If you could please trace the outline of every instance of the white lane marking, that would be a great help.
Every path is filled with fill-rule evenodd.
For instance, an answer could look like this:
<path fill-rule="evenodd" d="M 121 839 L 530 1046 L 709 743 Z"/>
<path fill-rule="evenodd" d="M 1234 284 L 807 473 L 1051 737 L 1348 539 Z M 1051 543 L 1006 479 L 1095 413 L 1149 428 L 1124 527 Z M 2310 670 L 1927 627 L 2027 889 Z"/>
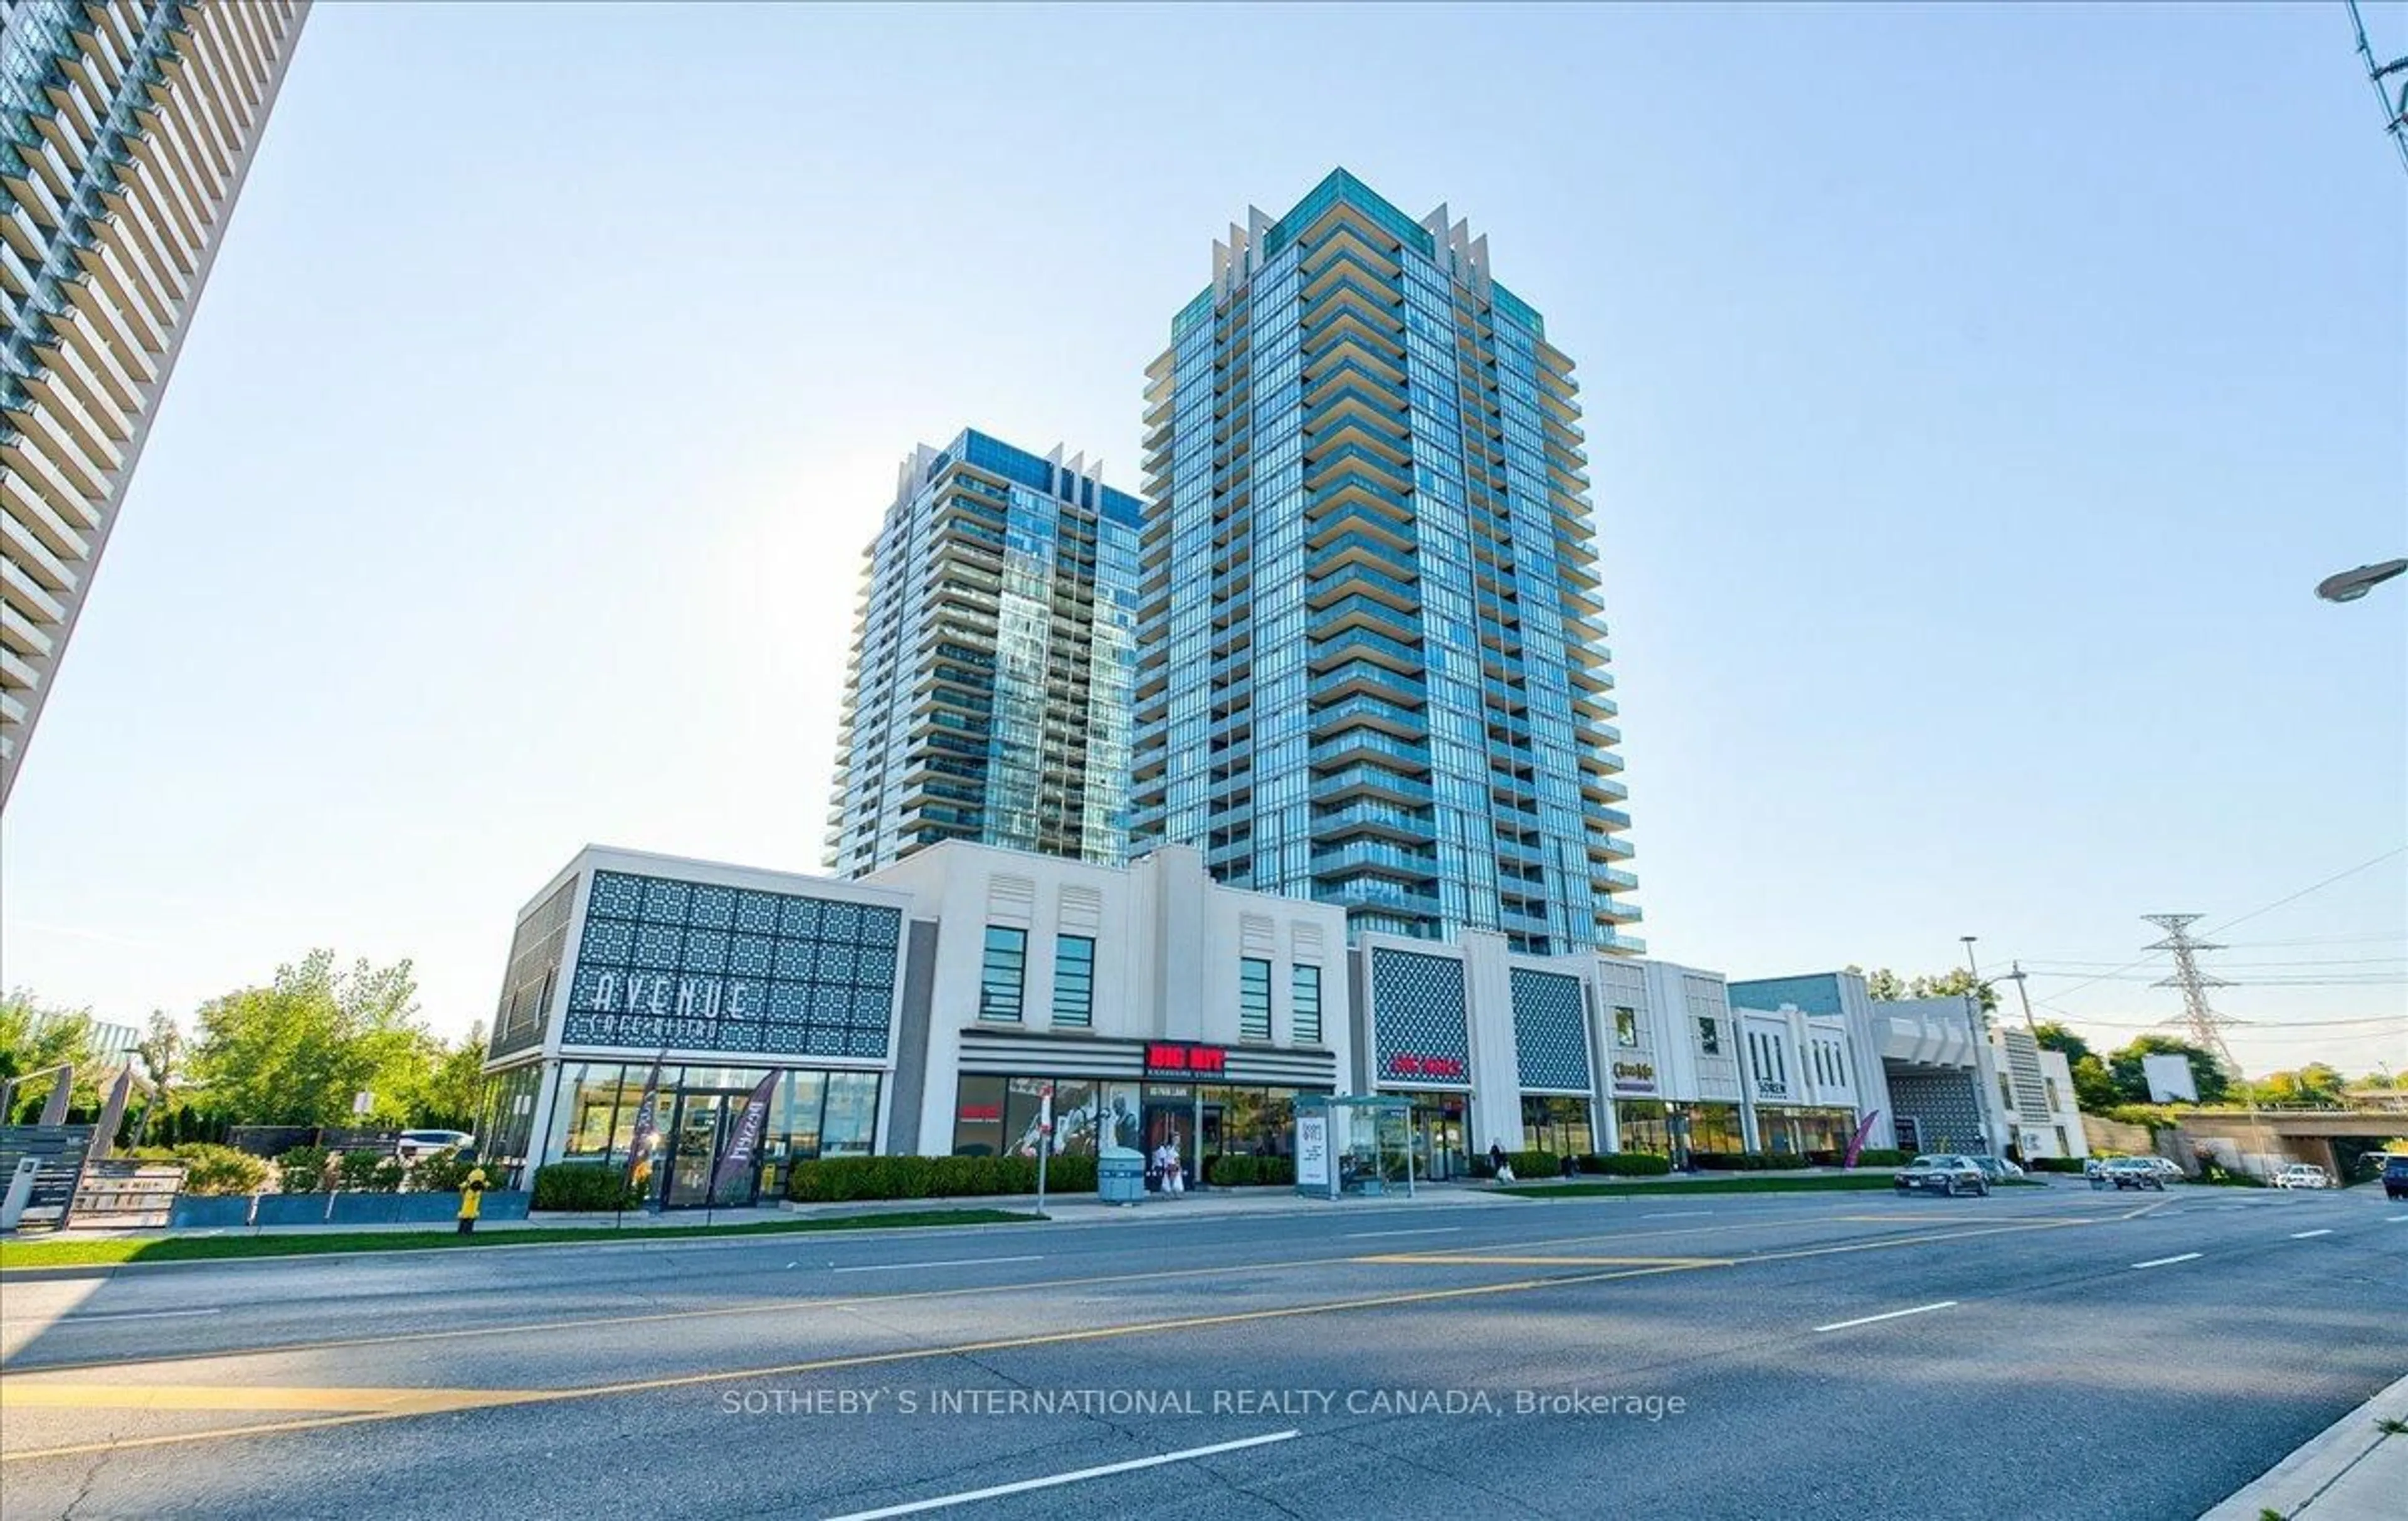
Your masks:
<path fill-rule="evenodd" d="M 2174 1256 L 2139 1262 L 2129 1265 L 2134 1269 L 2146 1269 L 2176 1264 L 2200 1258 L 2201 1253 L 2192 1252 Z"/>
<path fill-rule="evenodd" d="M 1283 1442 L 1300 1436 L 1300 1431 L 1292 1429 L 1283 1431 L 1034 1479 L 833 1517 L 828 1521 L 876 1521 L 1050 1487 Z"/>
<path fill-rule="evenodd" d="M 1657 1212 L 1642 1213 L 1638 1218 L 1648 1219 L 1703 1216 L 1712 1214 L 1713 1212 L 1707 1210 Z"/>
<path fill-rule="evenodd" d="M 1813 1327 L 1817 1332 L 1827 1332 L 1956 1307 L 1959 1301 L 1949 1300 L 1863 1317 Z"/>
<path fill-rule="evenodd" d="M 2402 1214 L 2386 1217 L 2386 1223 L 2396 1223 L 2408 1222 L 2408 1214 Z"/>
<path fill-rule="evenodd" d="M 2329 1235 L 2332 1233 L 2331 1228 L 2320 1228 L 2292 1233 L 2288 1239 L 2300 1240 Z"/>
<path fill-rule="evenodd" d="M 997 1265 L 1042 1260 L 1041 1254 L 967 1259 L 948 1259 L 835 1267 L 829 1270 L 836 1273 L 898 1270 L 904 1269 Z"/>
<path fill-rule="evenodd" d="M 1444 1227 L 1348 1233 L 1342 1239 L 1366 1239 L 1424 1235 L 1459 1232 L 1463 1227 Z"/>
<path fill-rule="evenodd" d="M 33 1324 L 69 1325 L 138 1319 L 178 1317 L 222 1313 L 222 1307 L 210 1307 L 172 1310 L 112 1312 L 96 1312 L 61 1315 L 46 1322 L 43 1317 L 8 1317 L 0 1324 L 17 1325 Z"/>

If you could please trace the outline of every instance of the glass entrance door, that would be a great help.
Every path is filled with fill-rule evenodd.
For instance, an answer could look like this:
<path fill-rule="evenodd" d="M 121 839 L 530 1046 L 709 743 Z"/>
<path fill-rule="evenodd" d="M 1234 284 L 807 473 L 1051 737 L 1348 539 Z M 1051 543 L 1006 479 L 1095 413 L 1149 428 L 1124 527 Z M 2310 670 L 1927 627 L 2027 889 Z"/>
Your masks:
<path fill-rule="evenodd" d="M 1462 1175 L 1466 1169 L 1462 1099 L 1442 1099 L 1415 1104 L 1412 1112 L 1412 1139 L 1416 1174 L 1433 1181 L 1446 1181 Z"/>
<path fill-rule="evenodd" d="M 681 1094 L 668 1133 L 669 1144 L 663 1208 L 695 1208 L 708 1204 L 710 1180 L 725 1139 L 724 1131 L 734 1112 L 741 1107 L 741 1096 L 708 1092 Z"/>

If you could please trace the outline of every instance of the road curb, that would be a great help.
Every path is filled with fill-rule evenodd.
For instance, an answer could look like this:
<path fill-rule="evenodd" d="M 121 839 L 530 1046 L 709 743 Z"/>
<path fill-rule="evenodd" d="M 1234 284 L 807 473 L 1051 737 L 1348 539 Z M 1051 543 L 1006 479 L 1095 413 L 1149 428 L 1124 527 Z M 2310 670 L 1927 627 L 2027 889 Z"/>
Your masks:
<path fill-rule="evenodd" d="M 2382 1462 L 2408 1470 L 2408 1436 L 2387 1436 L 2376 1425 L 2383 1418 L 2408 1419 L 2408 1377 L 2401 1378 L 2309 1441 L 2264 1474 L 2201 1515 L 2200 1521 L 2257 1521 L 2268 1510 L 2286 1518 L 2308 1515 L 2325 1495 L 2380 1447 L 2390 1446 Z"/>

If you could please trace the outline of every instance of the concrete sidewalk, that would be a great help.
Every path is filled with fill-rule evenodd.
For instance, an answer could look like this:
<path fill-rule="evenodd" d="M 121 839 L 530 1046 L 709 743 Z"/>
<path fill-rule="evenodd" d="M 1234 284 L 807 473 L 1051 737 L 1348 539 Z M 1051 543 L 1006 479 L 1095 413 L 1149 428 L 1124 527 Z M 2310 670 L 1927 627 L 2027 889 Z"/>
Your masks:
<path fill-rule="evenodd" d="M 2386 1424 L 2408 1424 L 2408 1378 L 2402 1378 L 2305 1444 L 2262 1476 L 2206 1513 L 2200 1521 L 2258 1521 L 2270 1514 L 2286 1521 L 2397 1521 L 2408 1493 L 2408 1432 L 2386 1430 Z"/>

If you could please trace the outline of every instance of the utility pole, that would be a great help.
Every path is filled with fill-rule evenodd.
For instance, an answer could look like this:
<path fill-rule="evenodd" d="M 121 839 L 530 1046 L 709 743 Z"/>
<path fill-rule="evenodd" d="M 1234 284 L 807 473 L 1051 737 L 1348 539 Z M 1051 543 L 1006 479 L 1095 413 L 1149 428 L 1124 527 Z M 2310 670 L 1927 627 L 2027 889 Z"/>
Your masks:
<path fill-rule="evenodd" d="M 2037 1044 L 2037 1028 L 2025 983 L 2027 975 L 2021 971 L 2019 959 L 2012 963 L 2013 969 L 2005 978 L 2015 983 L 2028 1031 Z"/>

